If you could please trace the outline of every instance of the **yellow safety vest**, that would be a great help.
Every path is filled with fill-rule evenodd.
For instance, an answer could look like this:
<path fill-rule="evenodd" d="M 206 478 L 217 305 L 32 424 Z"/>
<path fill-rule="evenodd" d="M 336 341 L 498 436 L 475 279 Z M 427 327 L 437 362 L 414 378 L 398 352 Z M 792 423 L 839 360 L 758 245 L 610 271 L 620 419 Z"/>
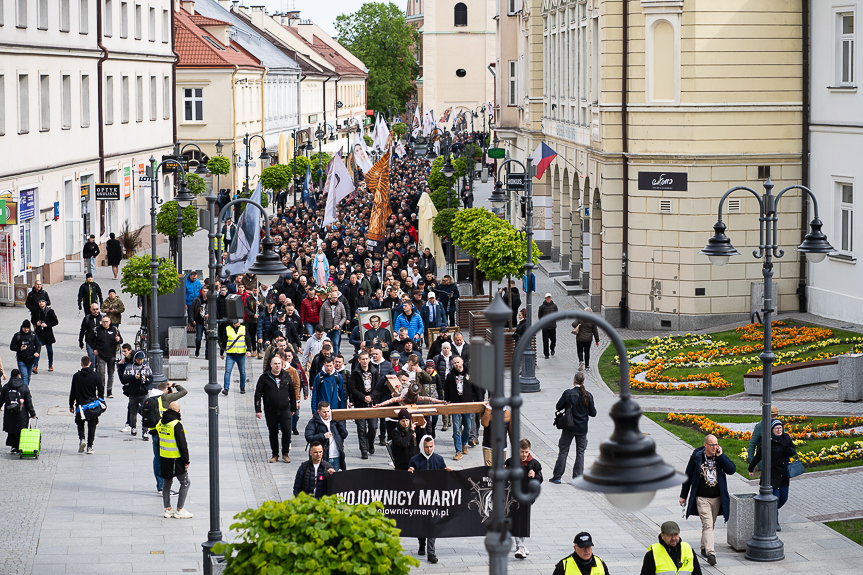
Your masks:
<path fill-rule="evenodd" d="M 565 571 L 564 575 L 581 575 L 581 572 L 575 560 L 572 556 L 568 556 L 563 561 Z M 600 558 L 594 555 L 597 564 L 591 568 L 590 575 L 605 575 L 605 570 L 603 564 Z"/>
<path fill-rule="evenodd" d="M 681 558 L 682 566 L 678 569 L 663 545 L 659 543 L 652 544 L 648 549 L 652 551 L 656 570 L 656 575 L 673 575 L 679 573 L 692 573 L 694 566 L 694 556 L 692 548 L 687 542 L 681 542 Z"/>
<path fill-rule="evenodd" d="M 175 427 L 179 420 L 173 420 L 167 424 L 159 423 L 156 427 L 158 433 L 159 439 L 160 457 L 172 459 L 175 458 L 180 458 L 180 453 L 177 444 L 175 434 Z"/>
<path fill-rule="evenodd" d="M 226 349 L 226 353 L 233 354 L 246 354 L 245 326 L 241 325 L 235 331 L 234 326 L 230 325 L 226 328 L 228 343 Z"/>

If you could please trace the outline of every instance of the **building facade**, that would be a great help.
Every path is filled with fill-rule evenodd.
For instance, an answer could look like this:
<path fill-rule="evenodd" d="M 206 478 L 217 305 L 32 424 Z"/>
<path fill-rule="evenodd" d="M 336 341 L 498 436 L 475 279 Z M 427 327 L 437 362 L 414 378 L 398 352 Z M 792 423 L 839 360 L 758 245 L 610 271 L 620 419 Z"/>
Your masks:
<path fill-rule="evenodd" d="M 855 0 L 844 2 L 811 3 L 811 66 L 810 173 L 810 187 L 817 196 L 823 228 L 836 252 L 820 263 L 810 266 L 808 293 L 810 312 L 855 323 L 863 322 L 863 294 L 858 287 L 863 279 L 863 269 L 857 267 L 857 256 L 860 251 L 859 231 L 855 227 L 855 199 L 863 182 L 863 170 L 857 154 L 863 147 L 863 97 L 858 94 L 856 24 L 857 15 L 863 4 Z"/>
<path fill-rule="evenodd" d="M 64 276 L 82 273 L 81 250 L 85 236 L 92 234 L 103 244 L 112 232 L 118 235 L 125 229 L 135 230 L 149 224 L 150 187 L 139 185 L 138 176 L 143 174 L 151 156 L 158 160 L 172 150 L 173 135 L 171 1 L 155 0 L 146 3 L 111 0 L 77 1 L 51 0 L 36 2 L 0 2 L 0 151 L 7 160 L 0 168 L 0 199 L 16 216 L 0 224 L 0 302 L 13 301 L 13 284 L 30 284 L 37 276 L 47 283 L 62 280 Z M 106 183 L 119 184 L 119 199 L 96 199 L 96 185 Z M 171 193 L 170 176 L 161 192 Z"/>

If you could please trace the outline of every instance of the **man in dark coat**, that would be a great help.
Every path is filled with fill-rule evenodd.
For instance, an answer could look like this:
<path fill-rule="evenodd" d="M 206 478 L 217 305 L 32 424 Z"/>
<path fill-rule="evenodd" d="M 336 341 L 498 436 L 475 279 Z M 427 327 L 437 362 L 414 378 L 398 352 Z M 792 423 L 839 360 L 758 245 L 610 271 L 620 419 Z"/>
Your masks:
<path fill-rule="evenodd" d="M 499 289 L 505 304 L 512 308 L 512 318 L 510 327 L 514 327 L 518 322 L 518 312 L 521 305 L 521 299 L 519 290 L 515 285 L 515 280 L 508 280 L 508 288 Z"/>
<path fill-rule="evenodd" d="M 6 445 L 11 447 L 12 453 L 17 453 L 20 443 L 20 432 L 28 427 L 28 417 L 35 419 L 36 415 L 29 387 L 23 382 L 18 369 L 12 369 L 10 376 L 10 381 L 0 389 L 0 405 L 4 406 L 3 429 L 7 434 Z"/>
<path fill-rule="evenodd" d="M 79 453 L 93 454 L 93 446 L 96 428 L 98 424 L 98 416 L 89 412 L 82 413 L 81 407 L 89 404 L 99 398 L 104 397 L 104 386 L 101 378 L 92 367 L 89 356 L 82 356 L 81 361 L 81 370 L 73 374 L 69 398 L 69 405 L 70 413 L 75 413 L 75 421 L 77 426 L 79 439 Z M 84 428 L 87 421 L 87 435 L 85 440 Z"/>
<path fill-rule="evenodd" d="M 328 477 L 336 471 L 323 457 L 323 448 L 320 441 L 314 441 L 310 444 L 309 451 L 309 459 L 305 461 L 299 466 L 295 479 L 293 490 L 294 497 L 296 497 L 302 492 L 307 493 L 319 499 L 326 495 Z"/>
<path fill-rule="evenodd" d="M 295 386 L 283 366 L 282 358 L 274 354 L 270 359 L 270 365 L 268 370 L 261 374 L 257 382 L 254 399 L 256 416 L 259 420 L 265 414 L 272 456 L 269 463 L 276 463 L 279 458 L 279 429 L 282 433 L 281 450 L 281 457 L 286 464 L 291 462 L 289 455 L 292 432 L 292 420 L 294 407 L 297 403 Z"/>
<path fill-rule="evenodd" d="M 96 367 L 99 374 L 107 384 L 107 397 L 112 398 L 115 365 L 118 346 L 122 345 L 122 338 L 117 327 L 113 326 L 109 317 L 105 315 L 100 318 L 100 325 L 96 328 L 94 336 L 94 355 L 96 355 Z"/>
<path fill-rule="evenodd" d="M 367 408 L 375 404 L 373 393 L 378 377 L 377 367 L 371 364 L 369 353 L 363 350 L 359 355 L 356 366 L 352 371 L 347 383 L 347 393 L 355 408 Z M 377 419 L 358 419 L 356 421 L 359 444 L 362 459 L 368 459 L 370 454 L 375 452 L 374 440 L 377 430 Z"/>
<path fill-rule="evenodd" d="M 86 275 L 85 281 L 79 288 L 77 300 L 79 311 L 86 308 L 90 308 L 91 304 L 96 303 L 101 307 L 103 301 L 103 297 L 100 286 L 94 281 L 92 272 Z"/>
<path fill-rule="evenodd" d="M 408 470 L 410 466 L 410 462 L 412 457 L 419 454 L 415 430 L 417 425 L 411 421 L 411 416 L 407 409 L 401 409 L 398 414 L 398 425 L 394 427 L 391 434 L 392 446 L 392 457 L 394 466 L 396 470 Z"/>
<path fill-rule="evenodd" d="M 442 456 L 434 453 L 435 445 L 435 441 L 429 434 L 422 438 L 421 443 L 422 447 L 421 452 L 410 459 L 408 471 L 412 473 L 416 471 L 437 470 L 442 470 L 453 471 L 446 464 Z M 428 553 L 427 558 L 429 562 L 434 564 L 438 562 L 436 555 L 435 548 L 436 538 L 418 538 L 419 542 L 419 546 L 418 555 L 425 555 L 427 549 Z"/>
<path fill-rule="evenodd" d="M 186 510 L 184 506 L 190 485 L 188 470 L 190 463 L 189 451 L 184 427 L 181 422 L 180 405 L 178 401 L 172 401 L 162 416 L 160 422 L 156 428 L 159 437 L 160 453 L 160 468 L 162 477 L 164 481 L 162 490 L 163 502 L 165 508 L 164 517 L 181 519 L 192 518 L 193 514 Z M 173 478 L 177 478 L 180 485 L 176 509 L 172 509 L 171 502 L 171 489 Z"/>
<path fill-rule="evenodd" d="M 704 446 L 693 451 L 685 471 L 686 479 L 681 489 L 680 500 L 681 506 L 686 505 L 685 517 L 698 514 L 702 524 L 701 547 L 701 555 L 707 559 L 710 565 L 716 565 L 716 558 L 714 546 L 714 527 L 717 516 L 721 512 L 727 524 L 729 515 L 730 503 L 726 476 L 736 474 L 736 466 L 723 451 L 715 435 L 707 435 L 704 440 Z"/>
<path fill-rule="evenodd" d="M 95 235 L 91 234 L 87 242 L 84 243 L 82 250 L 82 256 L 85 261 L 87 274 L 91 276 L 95 269 L 95 258 L 102 252 L 95 240 Z"/>
<path fill-rule="evenodd" d="M 556 326 L 553 325 L 542 329 L 543 350 L 545 359 L 549 359 L 549 352 L 552 357 L 555 353 L 556 341 Z M 553 302 L 551 293 L 546 293 L 543 302 L 538 309 L 538 319 L 542 319 L 546 315 L 554 313 L 558 311 L 558 306 Z"/>
<path fill-rule="evenodd" d="M 109 239 L 106 243 L 106 258 L 109 266 L 111 266 L 114 277 L 116 280 L 118 276 L 118 268 L 122 259 L 123 253 L 123 248 L 121 242 L 116 238 L 113 232 L 109 234 Z"/>
<path fill-rule="evenodd" d="M 42 299 L 46 300 L 47 304 L 51 306 L 51 301 L 47 291 L 43 289 L 43 285 L 40 280 L 36 280 L 33 287 L 30 292 L 29 292 L 25 301 L 25 305 L 32 315 L 38 308 L 38 301 Z"/>
<path fill-rule="evenodd" d="M 25 385 L 29 385 L 31 374 L 40 354 L 41 348 L 38 338 L 31 330 L 31 325 L 30 321 L 25 319 L 21 325 L 20 331 L 15 334 L 10 343 L 10 350 L 16 353 L 17 366 L 21 374 L 22 379 Z"/>
<path fill-rule="evenodd" d="M 102 316 L 99 305 L 94 303 L 89 308 L 89 312 L 83 317 L 79 331 L 78 341 L 80 349 L 84 349 L 86 343 L 86 351 L 91 360 L 91 364 L 95 364 L 95 356 L 93 353 L 94 340 L 96 327 L 100 326 Z"/>
<path fill-rule="evenodd" d="M 343 442 L 348 436 L 344 421 L 333 421 L 331 417 L 330 406 L 328 402 L 322 401 L 317 404 L 317 409 L 312 419 L 308 422 L 304 434 L 305 439 L 310 444 L 314 441 L 320 442 L 324 449 L 323 454 L 324 459 L 337 471 L 346 469 Z"/>
<path fill-rule="evenodd" d="M 531 442 L 525 438 L 520 440 L 520 465 L 525 468 L 521 481 L 521 492 L 527 492 L 530 481 L 535 480 L 542 484 L 543 479 L 541 463 L 533 457 L 531 450 Z M 515 537 L 516 549 L 514 556 L 520 559 L 525 559 L 529 553 L 523 545 L 525 537 L 529 537 L 530 529 L 530 505 L 520 505 L 513 515 L 513 525 L 520 527 L 524 537 Z M 516 465 L 514 458 L 510 458 L 505 461 L 505 467 L 512 467 Z"/>
<path fill-rule="evenodd" d="M 39 299 L 37 307 L 35 311 L 31 311 L 31 323 L 38 338 L 40 343 L 46 350 L 49 364 L 48 371 L 53 371 L 53 344 L 57 341 L 53 332 L 53 327 L 58 326 L 58 320 L 56 314 L 46 299 Z M 38 368 L 39 358 L 37 357 L 35 364 L 33 368 L 33 373 L 38 373 Z"/>

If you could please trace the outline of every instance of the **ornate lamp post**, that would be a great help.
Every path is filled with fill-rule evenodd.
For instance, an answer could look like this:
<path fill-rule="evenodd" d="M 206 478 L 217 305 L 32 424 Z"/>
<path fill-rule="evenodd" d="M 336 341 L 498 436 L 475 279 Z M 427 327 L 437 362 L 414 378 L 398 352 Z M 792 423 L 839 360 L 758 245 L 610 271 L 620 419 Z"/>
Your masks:
<path fill-rule="evenodd" d="M 251 153 L 251 143 L 254 138 L 260 138 L 262 142 L 262 150 L 259 159 L 262 163 L 262 169 L 263 167 L 263 162 L 269 159 L 269 155 L 266 150 L 266 145 L 264 137 L 260 134 L 256 134 L 251 136 L 246 132 L 243 142 L 245 149 L 245 179 L 243 188 L 244 192 L 249 192 L 249 165 Z"/>
<path fill-rule="evenodd" d="M 769 178 L 764 184 L 764 193 L 760 195 L 754 190 L 745 186 L 737 186 L 725 192 L 720 201 L 718 211 L 718 220 L 714 226 L 714 234 L 700 253 L 707 256 L 713 265 L 720 266 L 727 264 L 731 256 L 740 255 L 725 234 L 726 226 L 722 220 L 722 208 L 725 200 L 733 191 L 744 190 L 754 195 L 759 203 L 760 210 L 759 227 L 760 233 L 759 250 L 753 250 L 753 256 L 762 260 L 763 290 L 763 350 L 760 356 L 762 363 L 762 442 L 758 448 L 762 454 L 762 471 L 758 494 L 755 498 L 755 522 L 753 538 L 747 542 L 746 558 L 755 561 L 776 561 L 784 559 L 784 545 L 775 532 L 778 516 L 777 499 L 773 494 L 771 475 L 770 417 L 772 396 L 772 367 L 775 356 L 771 349 L 773 302 L 772 288 L 773 268 L 773 257 L 780 258 L 785 254 L 778 244 L 778 205 L 781 198 L 789 190 L 800 189 L 813 200 L 814 216 L 810 223 L 810 230 L 797 250 L 805 254 L 809 262 L 816 263 L 822 261 L 828 253 L 835 251 L 821 230 L 823 224 L 819 218 L 817 199 L 808 188 L 798 185 L 787 186 L 775 196 L 771 193 L 774 185 Z"/>

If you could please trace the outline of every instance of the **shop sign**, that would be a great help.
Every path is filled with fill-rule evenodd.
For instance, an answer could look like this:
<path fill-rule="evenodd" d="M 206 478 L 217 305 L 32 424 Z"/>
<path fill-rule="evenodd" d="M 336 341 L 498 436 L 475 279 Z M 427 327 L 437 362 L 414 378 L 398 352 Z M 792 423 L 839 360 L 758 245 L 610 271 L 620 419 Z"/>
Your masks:
<path fill-rule="evenodd" d="M 97 183 L 95 186 L 95 197 L 97 200 L 104 201 L 108 200 L 115 201 L 120 199 L 120 183 Z"/>
<path fill-rule="evenodd" d="M 35 215 L 35 188 L 29 188 L 31 189 L 21 190 L 19 195 L 20 205 L 20 211 L 19 213 L 21 221 L 33 218 Z"/>
<path fill-rule="evenodd" d="M 86 184 L 81 184 L 80 189 L 80 196 L 82 201 L 87 201 L 89 200 L 90 190 L 90 184 L 88 183 Z"/>
<path fill-rule="evenodd" d="M 638 190 L 668 191 L 688 191 L 688 174 L 684 172 L 682 173 L 658 172 L 638 172 Z"/>
<path fill-rule="evenodd" d="M 131 166 L 125 166 L 124 169 L 124 197 L 128 199 L 131 195 L 132 183 L 131 170 L 132 170 Z"/>
<path fill-rule="evenodd" d="M 0 225 L 13 225 L 18 223 L 18 206 L 17 202 L 14 202 L 0 198 Z"/>

